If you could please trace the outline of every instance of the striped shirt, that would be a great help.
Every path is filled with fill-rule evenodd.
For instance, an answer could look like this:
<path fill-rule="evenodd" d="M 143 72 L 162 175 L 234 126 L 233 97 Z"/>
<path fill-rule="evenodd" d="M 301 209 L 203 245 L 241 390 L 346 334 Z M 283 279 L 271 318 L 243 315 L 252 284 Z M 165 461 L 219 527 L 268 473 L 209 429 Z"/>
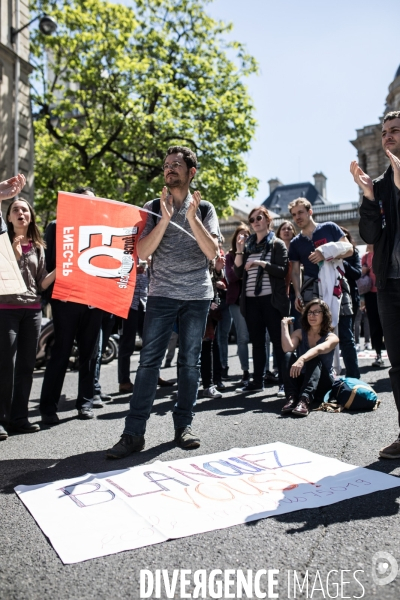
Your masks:
<path fill-rule="evenodd" d="M 255 297 L 255 287 L 257 275 L 259 267 L 254 265 L 247 273 L 246 290 L 246 297 Z M 259 296 L 265 296 L 271 294 L 272 292 L 269 275 L 264 269 L 262 280 L 262 288 Z M 261 259 L 261 253 L 255 253 L 249 255 L 246 264 Z M 264 259 L 266 262 L 270 262 L 271 255 L 271 251 L 269 251 Z"/>

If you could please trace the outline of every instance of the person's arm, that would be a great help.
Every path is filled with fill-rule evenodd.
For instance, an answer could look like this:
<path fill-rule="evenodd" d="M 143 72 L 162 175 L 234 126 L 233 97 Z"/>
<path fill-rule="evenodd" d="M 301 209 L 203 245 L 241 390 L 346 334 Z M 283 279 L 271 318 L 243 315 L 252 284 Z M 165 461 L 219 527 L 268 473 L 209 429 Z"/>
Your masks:
<path fill-rule="evenodd" d="M 245 267 L 247 271 L 254 266 L 262 266 L 266 271 L 270 275 L 277 278 L 284 279 L 287 274 L 289 261 L 288 260 L 287 249 L 284 243 L 280 243 L 278 240 L 278 243 L 274 243 L 274 256 L 275 262 L 273 263 L 263 260 L 256 260 L 250 263 L 247 263 Z"/>
<path fill-rule="evenodd" d="M 296 297 L 295 302 L 295 307 L 297 311 L 302 312 L 304 305 L 300 292 L 301 288 L 300 269 L 300 261 L 291 261 L 292 267 L 292 281 Z"/>
<path fill-rule="evenodd" d="M 0 183 L 0 209 L 2 200 L 11 199 L 19 194 L 26 183 L 26 179 L 23 174 L 19 174 L 15 176 L 1 182 Z"/>
<path fill-rule="evenodd" d="M 294 352 L 297 348 L 302 338 L 302 330 L 300 329 L 295 330 L 291 335 L 289 332 L 289 325 L 294 319 L 290 317 L 284 317 L 281 322 L 281 340 L 282 348 L 285 353 L 290 352 Z"/>
<path fill-rule="evenodd" d="M 300 374 L 304 366 L 304 363 L 309 361 L 323 354 L 327 354 L 333 350 L 339 342 L 339 338 L 335 334 L 331 333 L 327 338 L 325 342 L 318 344 L 314 347 L 310 349 L 304 354 L 296 360 L 296 361 L 292 366 L 290 372 L 290 377 L 298 377 Z"/>
<path fill-rule="evenodd" d="M 46 290 L 52 283 L 54 283 L 56 276 L 56 270 L 55 268 L 52 272 L 47 274 L 41 282 L 41 284 L 40 286 L 42 290 Z"/>
<path fill-rule="evenodd" d="M 363 199 L 360 210 L 359 232 L 362 239 L 368 244 L 376 244 L 380 239 L 382 232 L 382 217 L 379 203 L 375 198 L 374 184 L 371 178 L 365 173 L 361 169 L 356 161 L 352 161 L 350 167 L 350 171 L 353 176 L 355 182 L 361 189 L 363 193 Z"/>
<path fill-rule="evenodd" d="M 173 214 L 173 200 L 172 196 L 168 194 L 167 186 L 164 186 L 162 192 L 160 200 L 161 216 L 154 228 L 144 237 L 138 241 L 137 248 L 138 255 L 141 260 L 147 260 L 154 252 L 158 247 L 168 226 Z M 152 219 L 153 215 L 149 214 L 147 218 Z"/>
<path fill-rule="evenodd" d="M 229 284 L 235 282 L 237 282 L 239 279 L 234 269 L 234 257 L 230 251 L 226 256 L 225 270 L 226 278 Z"/>
<path fill-rule="evenodd" d="M 346 260 L 343 261 L 345 272 L 346 278 L 351 280 L 356 281 L 361 277 L 362 271 L 360 258 L 359 253 L 355 251 L 351 262 Z"/>
<path fill-rule="evenodd" d="M 245 256 L 244 251 L 245 246 L 246 238 L 242 233 L 237 238 L 236 243 L 237 249 L 234 260 L 233 269 L 236 275 L 237 279 L 242 279 L 243 275 L 245 262 L 244 260 Z"/>
<path fill-rule="evenodd" d="M 201 196 L 199 192 L 195 191 L 192 196 L 189 207 L 187 211 L 186 216 L 192 230 L 194 236 L 201 250 L 210 261 L 218 255 L 218 241 L 217 236 L 212 235 L 204 226 L 203 224 L 196 214 L 201 200 Z"/>

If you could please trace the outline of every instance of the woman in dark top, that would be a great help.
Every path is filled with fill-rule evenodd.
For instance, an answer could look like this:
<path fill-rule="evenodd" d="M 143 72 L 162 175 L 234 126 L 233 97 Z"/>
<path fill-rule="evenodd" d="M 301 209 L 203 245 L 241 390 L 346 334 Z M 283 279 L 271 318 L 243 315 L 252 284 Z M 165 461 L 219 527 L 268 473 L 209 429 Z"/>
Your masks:
<path fill-rule="evenodd" d="M 334 350 L 339 341 L 338 337 L 332 332 L 331 315 L 328 305 L 320 299 L 314 299 L 307 304 L 301 317 L 301 329 L 297 329 L 290 336 L 289 329 L 290 318 L 282 318 L 282 346 L 285 356 L 284 376 L 286 397 L 287 401 L 281 411 L 283 415 L 291 413 L 295 416 L 306 417 L 309 413 L 309 406 L 314 399 L 321 399 L 331 389 L 334 379 L 332 373 Z"/>
<path fill-rule="evenodd" d="M 230 249 L 225 258 L 225 275 L 228 285 L 226 295 L 226 302 L 228 306 L 235 325 L 238 353 L 241 366 L 243 372 L 242 379 L 239 385 L 246 386 L 249 381 L 249 355 L 248 350 L 249 336 L 246 322 L 240 311 L 240 299 L 242 288 L 242 280 L 236 274 L 234 270 L 234 262 L 237 249 L 236 241 L 239 235 L 244 236 L 246 240 L 250 235 L 249 227 L 245 223 L 240 223 L 236 229 L 233 236 Z"/>
<path fill-rule="evenodd" d="M 284 357 L 280 341 L 280 319 L 289 314 L 289 299 L 286 292 L 285 276 L 288 270 L 288 258 L 286 246 L 283 241 L 277 238 L 271 229 L 272 217 L 263 205 L 252 210 L 249 216 L 249 222 L 254 232 L 246 241 L 245 235 L 238 235 L 236 242 L 236 251 L 234 265 L 234 270 L 238 278 L 243 278 L 242 291 L 240 302 L 241 311 L 246 321 L 253 349 L 254 380 L 243 388 L 238 388 L 237 392 L 255 392 L 264 390 L 263 378 L 266 367 L 266 359 L 265 336 L 267 328 L 277 354 L 279 373 L 279 397 L 284 397 L 282 367 Z"/>

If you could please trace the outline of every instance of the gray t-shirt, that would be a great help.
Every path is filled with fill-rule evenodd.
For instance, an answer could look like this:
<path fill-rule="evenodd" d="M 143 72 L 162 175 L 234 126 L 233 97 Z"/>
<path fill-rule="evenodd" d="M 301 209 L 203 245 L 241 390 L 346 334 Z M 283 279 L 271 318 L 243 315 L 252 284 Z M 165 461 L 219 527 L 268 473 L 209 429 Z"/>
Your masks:
<path fill-rule="evenodd" d="M 200 248 L 196 240 L 189 236 L 185 231 L 193 235 L 192 231 L 186 216 L 191 196 L 190 192 L 178 212 L 174 206 L 174 213 L 161 241 L 158 247 L 152 255 L 152 264 L 150 270 L 149 296 L 157 296 L 182 300 L 212 300 L 214 296 L 213 288 L 209 271 L 209 261 Z M 219 228 L 217 216 L 212 203 L 201 201 L 208 205 L 208 210 L 203 222 L 199 207 L 196 214 L 206 230 L 213 236 L 219 237 Z M 148 235 L 156 225 L 158 218 L 148 213 L 146 224 L 140 239 Z M 152 211 L 152 200 L 144 205 L 145 209 Z M 184 229 L 183 231 L 171 223 L 175 223 Z"/>

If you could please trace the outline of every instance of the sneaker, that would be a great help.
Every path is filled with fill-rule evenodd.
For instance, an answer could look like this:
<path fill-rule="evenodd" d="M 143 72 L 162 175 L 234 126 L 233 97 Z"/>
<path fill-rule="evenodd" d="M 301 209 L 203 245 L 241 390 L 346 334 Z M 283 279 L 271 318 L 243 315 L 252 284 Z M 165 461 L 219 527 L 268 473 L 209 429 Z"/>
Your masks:
<path fill-rule="evenodd" d="M 140 451 L 144 448 L 145 444 L 145 440 L 144 435 L 137 435 L 133 436 L 129 434 L 124 433 L 121 437 L 120 441 L 110 449 L 106 453 L 106 458 L 115 459 L 125 458 L 131 454 L 131 453 Z"/>
<path fill-rule="evenodd" d="M 399 438 L 394 442 L 390 445 L 381 449 L 379 452 L 379 456 L 383 458 L 393 459 L 397 459 L 400 458 L 400 435 Z"/>
<path fill-rule="evenodd" d="M 284 385 L 280 385 L 277 393 L 277 397 L 280 398 L 285 398 L 285 394 Z"/>
<path fill-rule="evenodd" d="M 170 368 L 172 363 L 171 362 L 171 361 L 166 360 L 164 364 L 164 367 L 162 368 Z"/>
<path fill-rule="evenodd" d="M 16 433 L 32 433 L 40 431 L 40 426 L 36 423 L 34 424 L 29 422 L 28 418 L 23 418 L 13 422 L 9 423 L 9 430 Z"/>
<path fill-rule="evenodd" d="M 119 393 L 132 393 L 133 391 L 134 386 L 132 382 L 129 382 L 125 383 L 120 383 L 119 386 Z"/>
<path fill-rule="evenodd" d="M 226 388 L 225 384 L 221 381 L 217 381 L 214 385 L 215 386 L 217 390 L 222 391 L 220 390 L 225 390 Z"/>
<path fill-rule="evenodd" d="M 200 441 L 199 437 L 194 434 L 191 429 L 191 426 L 187 426 L 183 428 L 177 428 L 175 431 L 175 441 L 178 446 L 182 448 L 198 448 L 200 445 Z"/>
<path fill-rule="evenodd" d="M 83 408 L 79 409 L 78 410 L 78 418 L 84 420 L 88 420 L 94 418 L 94 416 L 95 416 L 93 411 L 92 408 L 81 407 Z"/>
<path fill-rule="evenodd" d="M 228 374 L 229 368 L 228 366 L 226 367 L 222 367 L 221 372 L 221 379 L 224 380 L 228 380 L 229 382 L 230 378 Z"/>
<path fill-rule="evenodd" d="M 299 401 L 295 407 L 292 411 L 292 415 L 300 417 L 304 417 L 308 416 L 309 412 L 309 406 L 310 402 L 308 397 L 304 396 L 302 396 Z"/>
<path fill-rule="evenodd" d="M 264 381 L 265 383 L 269 382 L 273 383 L 278 384 L 279 376 L 278 372 L 274 371 L 272 372 L 268 370 L 265 373 L 264 377 Z"/>
<path fill-rule="evenodd" d="M 244 371 L 243 370 L 242 378 L 240 382 L 239 381 L 239 385 L 243 387 L 248 385 L 248 384 L 250 380 L 250 374 L 248 370 Z"/>
<path fill-rule="evenodd" d="M 361 349 L 360 344 L 356 344 L 355 346 L 356 350 L 357 353 L 361 351 Z"/>
<path fill-rule="evenodd" d="M 218 391 L 217 390 L 215 386 L 210 386 L 210 387 L 203 390 L 203 397 L 208 398 L 221 398 L 222 396 L 222 394 Z"/>
<path fill-rule="evenodd" d="M 103 408 L 104 406 L 104 405 L 100 396 L 101 395 L 94 395 L 93 398 L 92 403 L 92 407 L 95 408 Z"/>
<path fill-rule="evenodd" d="M 298 403 L 298 399 L 294 396 L 288 396 L 287 401 L 283 407 L 282 406 L 281 412 L 282 414 L 286 414 L 291 413 Z"/>
<path fill-rule="evenodd" d="M 58 425 L 60 421 L 60 420 L 57 413 L 49 415 L 43 414 L 41 416 L 41 420 L 43 424 L 48 425 Z"/>
<path fill-rule="evenodd" d="M 109 394 L 100 393 L 100 398 L 103 402 L 107 402 L 112 400 L 112 396 L 108 395 Z"/>
<path fill-rule="evenodd" d="M 378 368 L 381 368 L 385 366 L 384 363 L 383 358 L 382 360 L 381 356 L 377 355 L 374 361 L 373 361 L 371 366 Z"/>
<path fill-rule="evenodd" d="M 8 438 L 8 434 L 5 428 L 1 425 L 0 426 L 0 441 L 6 440 Z"/>
<path fill-rule="evenodd" d="M 160 387 L 172 387 L 174 384 L 174 382 L 169 380 L 166 380 L 160 377 L 158 377 L 158 380 L 157 385 Z"/>
<path fill-rule="evenodd" d="M 364 349 L 365 350 L 371 351 L 372 349 L 371 343 L 366 343 Z"/>
<path fill-rule="evenodd" d="M 235 392 L 238 393 L 255 393 L 259 392 L 264 391 L 264 387 L 263 384 L 257 384 L 253 381 L 251 381 L 245 386 L 241 388 L 236 388 Z"/>

